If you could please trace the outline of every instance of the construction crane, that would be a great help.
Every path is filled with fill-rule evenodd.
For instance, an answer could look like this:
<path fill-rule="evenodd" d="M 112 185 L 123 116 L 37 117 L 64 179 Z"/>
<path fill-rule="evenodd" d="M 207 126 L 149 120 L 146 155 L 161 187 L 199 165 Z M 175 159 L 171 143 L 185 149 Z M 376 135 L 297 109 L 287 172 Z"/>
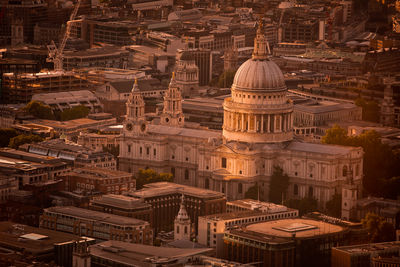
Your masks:
<path fill-rule="evenodd" d="M 53 62 L 55 71 L 63 71 L 63 52 L 67 41 L 69 37 L 71 28 L 71 23 L 76 22 L 75 18 L 77 14 L 81 1 L 82 0 L 77 0 L 77 1 L 68 21 L 66 26 L 66 30 L 62 40 L 58 48 L 56 45 L 53 40 L 52 40 L 50 45 L 47 46 L 48 50 L 48 55 L 47 62 Z"/>

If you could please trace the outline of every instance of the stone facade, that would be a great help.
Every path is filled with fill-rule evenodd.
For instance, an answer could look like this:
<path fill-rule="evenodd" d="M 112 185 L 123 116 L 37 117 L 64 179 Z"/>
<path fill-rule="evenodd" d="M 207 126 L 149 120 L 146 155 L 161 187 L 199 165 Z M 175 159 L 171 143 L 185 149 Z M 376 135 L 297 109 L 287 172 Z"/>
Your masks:
<path fill-rule="evenodd" d="M 280 166 L 290 178 L 286 198 L 316 197 L 322 207 L 336 193 L 340 193 L 348 175 L 348 170 L 352 170 L 353 183 L 361 194 L 363 152 L 361 148 L 306 143 L 293 140 L 293 104 L 287 97 L 287 90 L 281 70 L 268 56 L 269 48 L 261 26 L 257 33 L 253 56 L 238 69 L 232 87 L 232 96 L 224 100 L 224 123 L 222 132 L 173 124 L 160 124 L 156 119 L 152 122 L 144 122 L 146 131 L 137 131 L 135 135 L 126 126 L 120 138 L 120 169 L 134 173 L 140 168 L 148 167 L 160 172 L 171 172 L 174 176 L 174 182 L 213 190 L 224 193 L 228 200 L 242 199 L 249 188 L 257 184 L 260 186 L 260 198 L 268 199 L 269 185 L 274 166 Z M 138 121 L 143 119 L 130 117 L 129 107 L 126 121 Z M 164 99 L 164 107 L 168 105 Z M 168 90 L 173 90 L 173 85 Z"/>

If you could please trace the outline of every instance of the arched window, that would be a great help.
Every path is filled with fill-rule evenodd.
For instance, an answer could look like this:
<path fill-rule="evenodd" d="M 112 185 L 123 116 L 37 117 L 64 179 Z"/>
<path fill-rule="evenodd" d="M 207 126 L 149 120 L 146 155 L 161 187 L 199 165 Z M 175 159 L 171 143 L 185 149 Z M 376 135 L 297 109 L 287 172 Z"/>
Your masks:
<path fill-rule="evenodd" d="M 243 186 L 242 183 L 239 183 L 238 186 L 238 193 L 241 194 L 242 194 L 243 190 Z"/>
<path fill-rule="evenodd" d="M 188 180 L 189 178 L 189 171 L 190 170 L 186 169 L 185 170 L 184 176 L 185 180 Z"/>
<path fill-rule="evenodd" d="M 179 226 L 177 226 L 176 231 L 178 235 L 179 233 Z"/>
<path fill-rule="evenodd" d="M 344 177 L 347 176 L 347 166 L 345 166 L 347 165 L 343 166 L 342 172 L 342 176 Z"/>
<path fill-rule="evenodd" d="M 209 180 L 207 177 L 205 180 L 205 189 L 209 189 Z"/>
<path fill-rule="evenodd" d="M 313 187 L 311 186 L 309 186 L 308 195 L 310 198 L 313 197 L 314 193 L 313 195 Z"/>
<path fill-rule="evenodd" d="M 187 226 L 185 226 L 184 229 L 184 233 L 187 234 L 188 232 Z"/>
<path fill-rule="evenodd" d="M 294 195 L 298 195 L 298 185 L 296 184 L 294 184 L 294 192 L 293 190 L 294 194 Z"/>

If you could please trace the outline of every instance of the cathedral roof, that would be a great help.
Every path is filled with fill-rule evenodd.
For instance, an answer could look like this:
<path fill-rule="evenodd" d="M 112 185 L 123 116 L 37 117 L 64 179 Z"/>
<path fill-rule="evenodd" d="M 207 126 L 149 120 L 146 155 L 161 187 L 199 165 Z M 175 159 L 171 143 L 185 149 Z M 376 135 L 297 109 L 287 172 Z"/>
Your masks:
<path fill-rule="evenodd" d="M 252 58 L 243 63 L 236 72 L 233 83 L 232 88 L 247 91 L 255 90 L 257 91 L 261 90 L 274 91 L 282 91 L 286 90 L 286 87 L 283 74 L 279 67 L 272 61 L 268 58 L 269 49 L 269 45 L 265 35 L 262 22 L 260 21 L 255 40 Z"/>

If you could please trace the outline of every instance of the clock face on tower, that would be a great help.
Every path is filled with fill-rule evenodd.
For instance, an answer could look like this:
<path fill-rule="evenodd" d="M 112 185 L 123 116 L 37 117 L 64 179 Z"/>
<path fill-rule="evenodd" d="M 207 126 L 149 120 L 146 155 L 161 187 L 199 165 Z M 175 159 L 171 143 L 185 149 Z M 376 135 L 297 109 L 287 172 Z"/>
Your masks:
<path fill-rule="evenodd" d="M 127 123 L 126 125 L 126 129 L 129 131 L 130 131 L 134 128 L 133 127 L 132 123 Z"/>

